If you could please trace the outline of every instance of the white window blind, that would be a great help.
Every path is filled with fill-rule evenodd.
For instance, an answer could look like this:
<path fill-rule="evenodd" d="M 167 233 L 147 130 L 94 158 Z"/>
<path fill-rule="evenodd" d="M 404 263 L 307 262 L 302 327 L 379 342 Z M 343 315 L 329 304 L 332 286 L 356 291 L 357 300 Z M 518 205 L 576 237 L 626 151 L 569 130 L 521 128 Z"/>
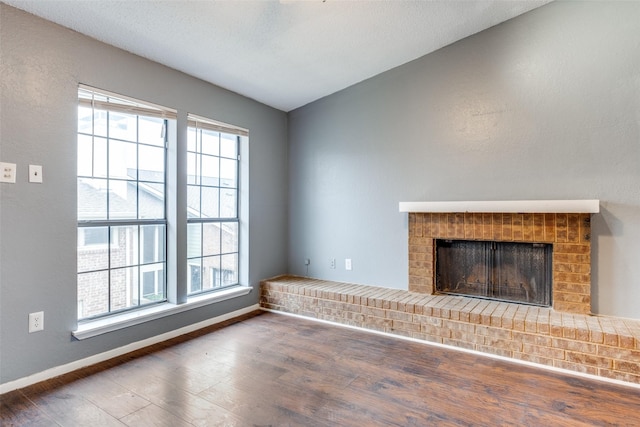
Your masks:
<path fill-rule="evenodd" d="M 216 121 L 198 116 L 193 114 L 188 114 L 188 126 L 199 129 L 203 129 L 218 132 L 226 133 L 241 136 L 249 136 L 249 130 L 233 125 L 227 124 L 222 122 Z"/>
<path fill-rule="evenodd" d="M 101 110 L 159 118 L 176 120 L 177 116 L 176 110 L 171 109 L 153 104 L 148 102 L 141 103 L 140 101 L 117 94 L 83 85 L 79 85 L 78 97 L 80 106 Z"/>

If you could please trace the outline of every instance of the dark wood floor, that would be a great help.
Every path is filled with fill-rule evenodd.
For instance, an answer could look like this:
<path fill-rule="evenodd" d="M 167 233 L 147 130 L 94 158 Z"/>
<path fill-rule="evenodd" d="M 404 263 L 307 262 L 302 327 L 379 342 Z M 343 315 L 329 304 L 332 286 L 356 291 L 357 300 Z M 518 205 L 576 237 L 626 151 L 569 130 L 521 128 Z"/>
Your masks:
<path fill-rule="evenodd" d="M 640 425 L 640 389 L 597 382 L 464 353 L 269 313 L 265 313 L 197 332 L 117 359 L 104 364 L 0 396 L 0 425 L 7 426 L 298 426 L 512 426 L 543 426 Z"/>

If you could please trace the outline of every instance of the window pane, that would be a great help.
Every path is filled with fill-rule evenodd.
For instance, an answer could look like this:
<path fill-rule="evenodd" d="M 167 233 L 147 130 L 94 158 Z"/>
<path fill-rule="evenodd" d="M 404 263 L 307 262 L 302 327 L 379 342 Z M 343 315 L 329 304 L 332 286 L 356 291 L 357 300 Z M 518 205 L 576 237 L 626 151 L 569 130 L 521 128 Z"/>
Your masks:
<path fill-rule="evenodd" d="M 86 227 L 81 230 L 83 235 L 83 241 L 84 245 L 90 245 L 97 246 L 95 245 L 103 246 L 107 246 L 109 243 L 109 231 L 107 227 Z"/>
<path fill-rule="evenodd" d="M 220 174 L 219 167 L 219 159 L 220 158 L 206 155 L 202 155 L 202 175 L 201 184 L 204 185 L 215 186 L 219 186 L 219 178 Z"/>
<path fill-rule="evenodd" d="M 203 281 L 203 290 L 211 289 L 221 287 L 222 284 L 220 276 L 220 256 L 204 257 L 203 260 L 203 270 L 204 274 Z"/>
<path fill-rule="evenodd" d="M 165 225 L 146 225 L 144 226 L 140 226 L 140 232 L 142 240 L 141 248 L 142 252 L 142 263 L 145 264 L 149 263 L 162 262 L 165 260 L 164 234 Z"/>
<path fill-rule="evenodd" d="M 227 253 L 238 252 L 238 223 L 221 223 L 222 241 L 222 253 Z"/>
<path fill-rule="evenodd" d="M 228 159 L 220 159 L 220 187 L 228 187 L 237 188 L 237 161 Z"/>
<path fill-rule="evenodd" d="M 220 240 L 220 223 L 203 223 L 203 248 L 202 255 L 206 256 L 209 255 L 215 255 L 220 254 L 221 245 Z"/>
<path fill-rule="evenodd" d="M 147 295 L 155 293 L 155 271 L 143 271 L 142 274 L 142 295 L 145 299 Z"/>
<path fill-rule="evenodd" d="M 93 156 L 93 139 L 91 136 L 83 135 L 78 135 L 77 168 L 77 176 L 92 176 L 93 174 L 92 162 L 91 160 Z"/>
<path fill-rule="evenodd" d="M 201 224 L 187 224 L 187 257 L 190 258 L 200 257 L 202 254 L 202 248 L 201 244 L 202 236 L 202 231 Z"/>
<path fill-rule="evenodd" d="M 124 140 L 133 141 L 137 141 L 137 120 L 135 115 L 127 114 L 116 112 L 109 112 L 109 137 Z"/>
<path fill-rule="evenodd" d="M 109 178 L 128 179 L 137 179 L 137 144 L 124 142 L 121 141 L 109 140 Z"/>
<path fill-rule="evenodd" d="M 78 176 L 93 176 L 93 167 L 91 159 L 93 158 L 93 137 L 86 135 L 78 135 Z"/>
<path fill-rule="evenodd" d="M 202 258 L 198 258 L 197 260 L 193 260 L 189 261 L 189 270 L 188 274 L 189 274 L 188 280 L 189 284 L 189 293 L 193 293 L 198 292 L 202 290 L 202 282 L 201 267 L 200 263 Z"/>
<path fill-rule="evenodd" d="M 135 181 L 124 181 L 110 180 L 109 183 L 110 187 L 109 196 L 109 219 L 137 219 L 137 185 Z"/>
<path fill-rule="evenodd" d="M 222 286 L 227 286 L 234 285 L 238 283 L 238 258 L 237 254 L 230 254 L 221 256 L 221 276 Z"/>
<path fill-rule="evenodd" d="M 187 190 L 187 204 L 188 208 L 187 212 L 188 218 L 200 218 L 200 187 L 198 186 L 188 185 Z"/>
<path fill-rule="evenodd" d="M 165 150 L 164 148 L 141 145 L 139 145 L 138 180 L 147 181 L 160 183 L 164 183 L 165 169 Z"/>
<path fill-rule="evenodd" d="M 77 176 L 96 177 L 107 177 L 107 143 L 105 138 L 96 138 L 86 135 L 78 135 L 77 170 Z"/>
<path fill-rule="evenodd" d="M 229 134 L 221 134 L 221 151 L 220 156 L 229 158 L 233 159 L 237 159 L 237 136 Z"/>
<path fill-rule="evenodd" d="M 131 266 L 137 265 L 139 263 L 138 258 L 139 249 L 138 242 L 138 226 L 134 225 L 132 226 L 123 226 L 111 227 L 112 239 L 112 244 L 110 249 L 111 263 L 112 268 Z"/>
<path fill-rule="evenodd" d="M 220 218 L 233 218 L 237 217 L 237 190 L 229 189 L 221 189 L 220 196 Z"/>
<path fill-rule="evenodd" d="M 211 155 L 218 156 L 220 151 L 219 144 L 219 138 L 220 133 L 206 130 L 202 130 L 202 153 Z"/>
<path fill-rule="evenodd" d="M 200 156 L 193 153 L 187 153 L 187 183 L 190 184 L 196 184 L 196 185 L 200 184 Z"/>
<path fill-rule="evenodd" d="M 78 132 L 93 134 L 93 108 L 82 107 L 78 106 Z"/>
<path fill-rule="evenodd" d="M 187 137 L 188 135 L 187 144 L 187 151 L 191 152 L 195 152 L 198 151 L 196 145 L 196 132 L 195 128 L 189 127 Z"/>
<path fill-rule="evenodd" d="M 164 266 L 163 262 L 158 264 L 153 264 L 142 267 L 142 275 L 141 279 L 142 283 L 142 303 L 150 303 L 160 301 L 164 299 Z"/>
<path fill-rule="evenodd" d="M 107 177 L 107 139 L 103 138 L 95 137 L 93 139 L 93 156 L 83 160 L 87 161 L 92 165 L 94 177 Z"/>
<path fill-rule="evenodd" d="M 78 272 L 83 272 L 107 269 L 109 265 L 108 251 L 109 233 L 108 227 L 82 227 L 78 229 L 78 243 L 77 254 Z"/>
<path fill-rule="evenodd" d="M 107 120 L 108 112 L 101 110 L 96 110 L 94 113 L 94 135 L 98 135 L 100 136 L 107 137 L 108 131 Z"/>
<path fill-rule="evenodd" d="M 77 188 L 78 195 L 77 198 L 78 220 L 99 220 L 107 218 L 107 180 L 101 179 L 97 179 L 79 178 Z"/>
<path fill-rule="evenodd" d="M 158 118 L 140 116 L 138 124 L 139 128 L 139 135 L 138 139 L 141 143 L 154 145 L 164 147 L 165 145 L 165 137 L 164 135 L 165 131 L 164 126 L 165 120 Z"/>
<path fill-rule="evenodd" d="M 202 187 L 202 218 L 218 218 L 219 212 L 219 189 L 214 187 Z"/>
<path fill-rule="evenodd" d="M 139 183 L 139 218 L 144 219 L 161 219 L 165 217 L 165 199 L 164 194 L 165 188 L 163 184 Z"/>
<path fill-rule="evenodd" d="M 166 294 L 165 273 L 164 268 L 165 264 L 161 264 L 162 269 L 156 270 L 156 293 L 152 296 L 147 294 L 147 298 L 152 300 L 155 302 L 160 301 L 166 299 Z"/>
<path fill-rule="evenodd" d="M 139 305 L 138 278 L 138 266 L 134 267 L 131 267 L 112 269 L 110 278 L 111 284 L 111 311 L 112 311 Z"/>
<path fill-rule="evenodd" d="M 108 312 L 109 308 L 109 275 L 108 271 L 99 271 L 101 272 L 84 273 L 78 274 L 77 294 L 79 314 L 80 318 L 84 318 L 99 315 Z"/>

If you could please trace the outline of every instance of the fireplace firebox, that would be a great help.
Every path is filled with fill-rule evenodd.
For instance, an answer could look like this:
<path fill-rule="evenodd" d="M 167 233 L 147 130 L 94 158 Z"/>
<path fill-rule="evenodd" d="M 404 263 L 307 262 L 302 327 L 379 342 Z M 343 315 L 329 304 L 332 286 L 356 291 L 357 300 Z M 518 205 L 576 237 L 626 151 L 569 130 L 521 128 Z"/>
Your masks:
<path fill-rule="evenodd" d="M 454 240 L 436 239 L 436 268 L 435 287 L 437 293 L 459 295 L 542 306 L 552 306 L 552 255 L 553 245 L 542 243 Z"/>

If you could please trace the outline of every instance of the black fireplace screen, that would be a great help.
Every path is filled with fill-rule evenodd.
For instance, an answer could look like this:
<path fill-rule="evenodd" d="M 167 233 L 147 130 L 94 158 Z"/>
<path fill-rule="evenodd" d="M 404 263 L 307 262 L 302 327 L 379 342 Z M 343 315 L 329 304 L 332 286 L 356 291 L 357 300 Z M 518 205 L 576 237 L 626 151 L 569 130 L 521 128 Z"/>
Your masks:
<path fill-rule="evenodd" d="M 511 242 L 436 240 L 436 291 L 440 293 L 463 295 L 544 306 L 551 306 L 552 282 L 552 245 Z"/>

